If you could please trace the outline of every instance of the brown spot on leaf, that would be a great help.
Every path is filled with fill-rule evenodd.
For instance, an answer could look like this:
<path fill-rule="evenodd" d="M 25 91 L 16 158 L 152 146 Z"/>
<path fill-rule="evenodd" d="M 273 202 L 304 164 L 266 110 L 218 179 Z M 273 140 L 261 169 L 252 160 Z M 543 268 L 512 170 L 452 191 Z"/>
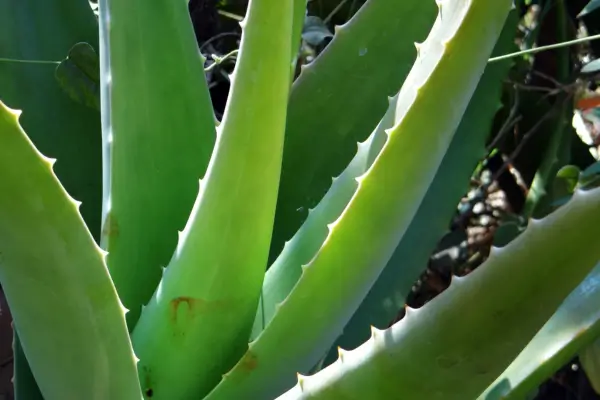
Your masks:
<path fill-rule="evenodd" d="M 221 300 L 207 301 L 203 299 L 186 296 L 181 296 L 171 300 L 170 304 L 171 308 L 171 315 L 173 322 L 177 322 L 178 312 L 179 308 L 184 304 L 185 304 L 189 318 L 199 314 L 214 312 L 222 312 L 226 311 L 232 307 L 232 301 L 228 300 Z"/>
<path fill-rule="evenodd" d="M 258 363 L 257 357 L 254 353 L 249 350 L 244 354 L 240 362 L 240 367 L 245 371 L 250 372 L 256 368 Z"/>
<path fill-rule="evenodd" d="M 103 227 L 102 234 L 103 237 L 118 237 L 119 235 L 119 226 L 117 221 L 115 217 L 110 213 L 108 213 Z"/>
<path fill-rule="evenodd" d="M 177 320 L 178 310 L 181 304 L 187 304 L 187 310 L 188 314 L 193 314 L 195 309 L 195 305 L 197 300 L 191 297 L 185 296 L 181 296 L 171 300 L 170 304 L 171 308 L 171 316 L 174 323 L 178 321 Z"/>
<path fill-rule="evenodd" d="M 151 397 L 153 396 L 153 392 L 151 378 L 151 370 L 148 366 L 144 366 L 142 367 L 144 374 L 144 384 L 146 397 L 150 398 Z"/>

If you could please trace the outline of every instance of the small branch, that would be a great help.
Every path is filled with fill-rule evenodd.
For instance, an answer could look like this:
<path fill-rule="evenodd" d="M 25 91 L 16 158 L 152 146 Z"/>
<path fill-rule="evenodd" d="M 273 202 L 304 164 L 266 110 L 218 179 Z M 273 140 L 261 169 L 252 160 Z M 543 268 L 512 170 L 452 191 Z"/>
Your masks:
<path fill-rule="evenodd" d="M 208 72 L 215 68 L 216 66 L 221 64 L 229 59 L 235 58 L 235 57 L 239 52 L 240 51 L 236 49 L 225 55 L 221 57 L 215 55 L 211 55 L 211 57 L 214 61 L 214 63 L 209 66 L 210 67 L 205 68 L 205 72 Z"/>
<path fill-rule="evenodd" d="M 515 100 L 513 106 L 512 106 L 508 117 L 492 142 L 488 145 L 487 150 L 489 154 L 492 151 L 504 137 L 516 124 L 523 117 L 516 115 L 518 111 L 519 103 L 519 91 L 515 89 Z"/>
<path fill-rule="evenodd" d="M 520 56 L 529 54 L 533 54 L 544 51 L 565 47 L 600 39 L 600 34 L 586 37 L 564 42 L 538 47 L 517 52 L 508 54 L 501 56 L 491 58 L 487 61 L 490 63 Z"/>
<path fill-rule="evenodd" d="M 563 106 L 565 102 L 569 101 L 572 97 L 570 93 L 566 98 L 564 102 L 558 102 L 541 118 L 537 121 L 535 125 L 526 132 L 517 146 L 501 167 L 498 170 L 494 175 L 490 181 L 491 182 L 496 181 L 501 174 L 505 172 L 507 168 L 511 165 L 523 149 L 532 136 L 533 136 L 546 120 L 556 112 L 556 110 Z M 483 188 L 487 191 L 487 187 Z"/>
<path fill-rule="evenodd" d="M 325 24 L 329 23 L 329 22 L 333 17 L 345 4 L 348 0 L 342 0 L 330 13 L 323 21 Z"/>
<path fill-rule="evenodd" d="M 42 64 L 59 65 L 60 61 L 37 60 L 26 60 L 7 58 L 0 58 L 0 62 L 14 63 L 33 64 Z"/>
<path fill-rule="evenodd" d="M 240 34 L 236 32 L 222 32 L 212 37 L 203 43 L 200 47 L 200 53 L 207 46 L 212 43 L 224 37 L 233 36 L 241 37 L 240 36 Z"/>
<path fill-rule="evenodd" d="M 233 13 L 222 10 L 217 10 L 218 14 L 219 14 L 226 17 L 240 22 L 243 21 L 243 17 Z"/>

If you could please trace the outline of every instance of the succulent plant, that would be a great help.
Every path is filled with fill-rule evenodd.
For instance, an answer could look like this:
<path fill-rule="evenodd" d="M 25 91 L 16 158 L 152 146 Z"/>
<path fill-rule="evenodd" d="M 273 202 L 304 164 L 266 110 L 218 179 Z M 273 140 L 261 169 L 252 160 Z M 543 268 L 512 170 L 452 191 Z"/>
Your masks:
<path fill-rule="evenodd" d="M 598 262 L 600 250 L 585 244 L 585 238 L 600 233 L 600 189 L 579 187 L 568 202 L 542 220 L 531 220 L 528 229 L 503 248 L 495 248 L 483 267 L 465 278 L 456 278 L 449 289 L 419 311 L 407 308 L 404 319 L 384 329 L 404 306 L 407 292 L 440 234 L 483 150 L 510 61 L 487 63 L 491 55 L 510 51 L 517 20 L 510 0 L 448 0 L 430 1 L 369 0 L 336 34 L 323 53 L 294 80 L 292 73 L 306 7 L 306 0 L 251 0 L 242 26 L 243 34 L 224 117 L 216 121 L 186 2 L 99 0 L 97 21 L 87 3 L 80 0 L 24 1 L 0 5 L 0 50 L 15 58 L 59 59 L 66 45 L 75 45 L 53 75 L 38 65 L 0 64 L 0 280 L 14 317 L 17 397 L 31 399 L 35 384 L 44 399 L 388 399 L 474 399 L 497 379 Z M 33 41 L 18 35 L 37 21 L 40 25 Z M 40 92 L 27 90 L 27 85 L 40 85 Z M 94 47 L 100 50 L 96 69 Z"/>

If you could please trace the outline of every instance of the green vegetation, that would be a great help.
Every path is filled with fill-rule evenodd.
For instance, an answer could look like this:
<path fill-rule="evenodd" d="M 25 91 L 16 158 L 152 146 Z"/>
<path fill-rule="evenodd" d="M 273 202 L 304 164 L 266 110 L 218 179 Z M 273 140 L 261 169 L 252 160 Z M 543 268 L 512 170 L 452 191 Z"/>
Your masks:
<path fill-rule="evenodd" d="M 0 279 L 14 322 L 15 391 L 17 399 L 210 399 L 487 399 L 525 396 L 584 348 L 590 377 L 596 363 L 598 330 L 597 293 L 582 288 L 596 285 L 600 249 L 589 241 L 600 234 L 600 192 L 595 161 L 574 162 L 576 137 L 568 119 L 573 115 L 573 90 L 560 92 L 553 103 L 534 92 L 524 101 L 512 84 L 533 70 L 539 56 L 496 57 L 531 47 L 531 36 L 517 34 L 527 21 L 512 0 L 438 0 L 385 0 L 318 2 L 323 19 L 315 17 L 315 3 L 302 0 L 251 0 L 242 7 L 237 2 L 203 3 L 204 12 L 234 18 L 243 10 L 239 45 L 232 51 L 208 58 L 204 51 L 220 34 L 201 39 L 203 31 L 193 24 L 193 2 L 100 0 L 93 8 L 83 0 L 27 0 L 0 3 Z M 490 186 L 519 161 L 516 153 L 504 158 L 498 155 L 527 145 L 528 133 L 516 140 L 507 133 L 530 122 L 552 126 L 550 138 L 530 151 L 537 155 L 525 184 L 532 188 L 521 206 L 500 217 L 493 240 L 473 272 L 456 270 L 450 287 L 418 309 L 408 307 L 414 282 L 420 279 L 437 244 L 446 239 L 449 219 L 473 214 L 455 206 L 487 201 Z M 573 87 L 571 53 L 563 46 L 552 81 Z M 493 178 L 462 200 L 470 180 L 492 170 L 493 161 L 502 160 Z M 539 353 L 565 333 L 571 334 L 548 359 Z M 221 111 L 213 88 L 227 81 L 227 100 Z M 566 23 L 569 13 L 559 0 L 556 24 Z M 565 43 L 573 36 L 565 26 L 558 38 Z M 524 103 L 531 118 L 518 121 Z"/>

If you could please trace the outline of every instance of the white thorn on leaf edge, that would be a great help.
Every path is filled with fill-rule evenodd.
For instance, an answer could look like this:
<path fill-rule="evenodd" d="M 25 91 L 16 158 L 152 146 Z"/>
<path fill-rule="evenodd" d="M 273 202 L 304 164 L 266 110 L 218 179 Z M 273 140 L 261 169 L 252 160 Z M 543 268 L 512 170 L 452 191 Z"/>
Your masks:
<path fill-rule="evenodd" d="M 106 251 L 100 247 L 98 246 L 97 245 L 97 249 L 103 259 L 106 259 L 109 253 L 110 252 Z"/>
<path fill-rule="evenodd" d="M 78 210 L 80 209 L 82 202 L 74 199 L 74 198 L 71 197 L 70 199 L 71 201 L 75 206 Z"/>
<path fill-rule="evenodd" d="M 354 178 L 354 179 L 360 186 L 362 182 L 363 182 L 366 177 L 368 173 L 371 168 L 369 168 L 366 172 Z"/>
<path fill-rule="evenodd" d="M 297 373 L 297 377 L 298 385 L 299 386 L 301 390 L 304 390 L 304 384 L 307 377 L 299 373 Z"/>
<path fill-rule="evenodd" d="M 405 318 L 406 318 L 416 313 L 417 311 L 418 310 L 407 305 L 405 305 L 404 308 L 405 314 Z"/>
<path fill-rule="evenodd" d="M 276 303 L 274 307 L 275 311 L 275 313 L 278 313 L 281 308 L 284 304 L 286 300 L 284 299 L 283 301 Z"/>
<path fill-rule="evenodd" d="M 415 42 L 414 41 L 414 45 L 416 49 L 417 53 L 417 57 L 419 57 L 421 53 L 421 50 L 423 46 L 423 43 Z"/>
<path fill-rule="evenodd" d="M 374 339 L 378 337 L 383 331 L 376 328 L 372 325 L 370 326 L 371 332 L 371 338 Z"/>
<path fill-rule="evenodd" d="M 451 284 L 457 283 L 459 284 L 468 278 L 466 277 L 468 276 L 462 276 L 454 275 L 454 273 L 451 277 Z"/>
<path fill-rule="evenodd" d="M 13 115 L 17 121 L 18 121 L 20 117 L 22 114 L 22 110 L 18 109 L 13 109 L 9 107 L 4 104 L 4 108 L 6 109 L 8 113 Z"/>
<path fill-rule="evenodd" d="M 492 245 L 490 248 L 489 257 L 494 257 L 498 256 L 501 252 L 502 251 L 502 247 L 500 247 Z"/>

